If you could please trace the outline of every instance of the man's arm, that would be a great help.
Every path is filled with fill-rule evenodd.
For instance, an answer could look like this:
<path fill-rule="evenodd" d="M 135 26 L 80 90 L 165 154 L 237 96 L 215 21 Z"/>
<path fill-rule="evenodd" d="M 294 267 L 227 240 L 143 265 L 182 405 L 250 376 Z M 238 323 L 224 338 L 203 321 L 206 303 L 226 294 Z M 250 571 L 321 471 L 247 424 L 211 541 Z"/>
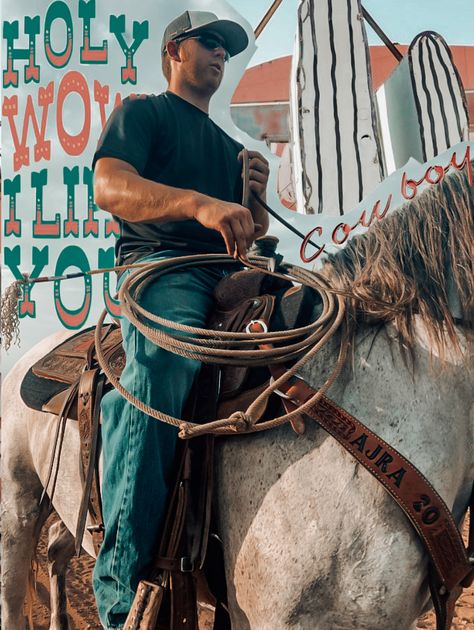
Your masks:
<path fill-rule="evenodd" d="M 125 161 L 114 158 L 102 157 L 96 163 L 94 174 L 94 199 L 99 207 L 129 222 L 168 221 L 177 221 L 189 219 L 195 219 L 208 228 L 216 230 L 222 235 L 229 255 L 245 257 L 247 250 L 256 238 L 254 219 L 250 210 L 238 204 L 222 201 L 194 191 L 172 187 L 143 178 L 132 165 Z"/>
<path fill-rule="evenodd" d="M 249 186 L 250 190 L 255 192 L 262 200 L 266 202 L 266 191 L 269 174 L 269 165 L 267 160 L 258 151 L 248 151 L 249 159 Z M 251 193 L 249 200 L 249 207 L 253 217 L 254 223 L 259 226 L 255 234 L 255 238 L 265 235 L 268 230 L 269 224 L 269 217 L 267 212 L 258 202 Z M 243 152 L 240 152 L 238 157 L 241 164 L 243 161 Z"/>

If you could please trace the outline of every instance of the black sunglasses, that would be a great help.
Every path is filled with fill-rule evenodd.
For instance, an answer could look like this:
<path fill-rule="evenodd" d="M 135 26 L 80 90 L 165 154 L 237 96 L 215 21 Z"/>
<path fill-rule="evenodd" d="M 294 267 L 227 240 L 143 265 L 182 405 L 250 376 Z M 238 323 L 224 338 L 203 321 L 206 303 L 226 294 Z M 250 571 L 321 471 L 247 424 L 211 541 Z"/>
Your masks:
<path fill-rule="evenodd" d="M 225 46 L 223 42 L 214 36 L 205 34 L 200 35 L 178 38 L 173 41 L 180 43 L 187 39 L 195 39 L 199 41 L 206 49 L 210 50 L 214 50 L 217 48 L 223 48 L 224 52 L 224 61 L 228 62 L 230 58 L 230 55 Z"/>

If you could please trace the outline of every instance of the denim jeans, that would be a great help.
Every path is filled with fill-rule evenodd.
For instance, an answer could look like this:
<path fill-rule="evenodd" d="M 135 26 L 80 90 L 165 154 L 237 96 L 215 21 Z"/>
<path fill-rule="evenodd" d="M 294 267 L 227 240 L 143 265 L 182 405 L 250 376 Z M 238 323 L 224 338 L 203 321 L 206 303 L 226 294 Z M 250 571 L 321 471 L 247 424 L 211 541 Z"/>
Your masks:
<path fill-rule="evenodd" d="M 94 570 L 93 584 L 101 621 L 105 628 L 121 628 L 132 604 L 138 582 L 146 576 L 146 570 L 151 561 L 159 529 L 163 519 L 177 440 L 177 429 L 146 415 L 125 400 L 117 391 L 113 390 L 103 398 L 102 408 L 103 480 L 103 510 L 105 535 Z M 141 401 L 168 414 L 179 418 L 201 364 L 197 361 L 173 354 L 158 347 L 148 340 L 123 317 L 122 324 L 123 341 L 127 359 L 120 383 Z M 213 304 L 212 293 L 217 282 L 234 269 L 230 265 L 185 268 L 166 274 L 148 286 L 140 298 L 140 304 L 148 310 L 169 320 L 197 327 L 204 327 Z M 143 259 L 152 260 L 179 255 L 179 252 L 167 251 Z"/>

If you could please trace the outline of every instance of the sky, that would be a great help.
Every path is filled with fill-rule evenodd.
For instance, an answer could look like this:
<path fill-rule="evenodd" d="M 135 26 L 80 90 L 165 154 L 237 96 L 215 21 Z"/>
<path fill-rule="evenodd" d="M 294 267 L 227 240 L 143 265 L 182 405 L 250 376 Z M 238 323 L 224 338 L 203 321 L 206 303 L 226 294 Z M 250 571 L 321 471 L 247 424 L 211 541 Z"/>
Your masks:
<path fill-rule="evenodd" d="M 364 0 L 363 5 L 369 13 L 393 42 L 408 44 L 420 31 L 433 30 L 441 34 L 449 44 L 474 45 L 474 0 L 403 0 Z M 294 35 L 296 28 L 296 16 L 297 0 L 284 0 L 257 42 L 259 49 L 252 59 L 251 66 L 267 60 L 292 53 Z M 230 0 L 229 3 L 248 19 L 254 29 L 271 5 L 273 0 Z M 382 44 L 379 38 L 367 25 L 369 44 L 374 45 Z"/>
<path fill-rule="evenodd" d="M 79 63 L 81 24 L 77 16 L 78 2 L 66 0 L 74 19 L 74 48 L 72 57 L 66 68 L 54 69 L 45 59 L 43 40 L 44 24 L 42 20 L 37 62 L 41 65 L 41 88 L 54 81 L 55 96 L 45 135 L 51 139 L 51 159 L 37 161 L 32 157 L 35 138 L 31 127 L 28 136 L 32 162 L 20 170 L 22 186 L 17 202 L 18 216 L 24 221 L 21 238 L 11 237 L 3 239 L 3 245 L 11 249 L 20 244 L 22 253 L 21 270 L 29 273 L 33 267 L 33 249 L 48 247 L 50 261 L 43 274 L 54 274 L 57 259 L 67 245 L 79 245 L 89 260 L 92 268 L 97 267 L 97 247 L 111 247 L 113 238 L 103 243 L 90 238 L 76 239 L 70 235 L 66 238 L 44 240 L 31 238 L 35 204 L 35 193 L 31 183 L 32 172 L 47 169 L 49 182 L 44 191 L 44 214 L 48 221 L 58 212 L 65 219 L 66 193 L 63 177 L 64 168 L 80 167 L 80 176 L 76 200 L 76 217 L 83 222 L 86 206 L 86 189 L 82 179 L 82 170 L 90 164 L 101 126 L 97 103 L 92 98 L 94 81 L 110 86 L 111 98 L 105 112 L 110 113 L 116 90 L 125 95 L 134 91 L 159 93 L 165 86 L 156 57 L 156 42 L 161 40 L 163 26 L 186 8 L 202 8 L 232 19 L 239 19 L 237 12 L 244 18 L 243 25 L 251 34 L 271 4 L 270 0 L 210 0 L 142 0 L 134 5 L 124 3 L 118 8 L 115 0 L 96 0 L 97 16 L 94 22 L 93 35 L 96 44 L 107 38 L 111 58 L 106 66 L 88 66 Z M 417 0 L 364 0 L 364 5 L 393 41 L 408 43 L 420 31 L 430 29 L 440 32 L 450 44 L 474 44 L 474 36 L 467 26 L 474 24 L 474 0 Z M 295 33 L 297 0 L 284 0 L 256 44 L 232 60 L 221 88 L 213 99 L 211 116 L 229 133 L 249 148 L 259 150 L 267 156 L 275 173 L 278 165 L 263 142 L 253 141 L 233 125 L 229 109 L 230 99 L 246 67 L 292 53 Z M 85 75 L 90 87 L 92 119 L 90 138 L 84 153 L 77 157 L 65 155 L 60 146 L 56 122 L 57 92 L 62 79 L 71 70 Z M 51 285 L 37 285 L 32 295 L 36 301 L 37 317 L 22 319 L 21 346 L 3 356 L 2 369 L 4 373 L 34 341 L 61 327 L 53 305 Z M 135 57 L 138 71 L 138 86 L 120 86 L 120 70 L 124 57 L 109 29 L 110 14 L 126 13 L 127 23 L 126 39 L 132 39 L 131 25 L 133 21 L 149 20 L 150 34 Z M 2 16 L 4 20 L 18 20 L 24 46 L 24 16 L 45 15 L 53 0 L 2 0 Z M 78 96 L 74 94 L 66 99 L 63 110 L 64 127 L 71 134 L 78 134 L 83 122 L 83 106 Z M 8 125 L 2 120 L 2 170 L 4 181 L 15 176 L 12 164 L 13 147 Z M 38 99 L 38 85 L 20 83 L 20 87 L 3 89 L 3 99 L 17 95 L 21 122 L 27 96 Z M 79 307 L 83 280 L 61 283 L 64 300 L 70 308 Z M 284 253 L 292 248 L 298 262 L 298 250 L 277 224 L 273 231 L 280 238 Z M 95 301 L 86 324 L 93 325 L 103 305 L 102 300 Z M 4 264 L 1 277 L 3 289 L 11 283 L 12 275 Z M 311 216 L 298 215 L 298 220 L 309 229 L 301 229 L 305 233 L 313 227 Z M 94 278 L 94 296 L 100 295 L 102 281 Z M 52 41 L 61 41 L 61 29 L 52 31 Z M 370 44 L 380 43 L 367 27 Z M 269 197 L 272 205 L 278 203 L 273 192 Z M 17 63 L 22 78 L 24 61 Z M 8 208 L 9 199 L 4 197 L 3 208 Z"/>

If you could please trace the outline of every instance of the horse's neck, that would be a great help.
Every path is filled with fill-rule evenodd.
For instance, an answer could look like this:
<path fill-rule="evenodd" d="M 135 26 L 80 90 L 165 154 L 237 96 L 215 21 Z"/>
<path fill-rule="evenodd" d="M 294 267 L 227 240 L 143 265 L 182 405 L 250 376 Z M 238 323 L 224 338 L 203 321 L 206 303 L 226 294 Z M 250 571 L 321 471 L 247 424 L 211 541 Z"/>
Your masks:
<path fill-rule="evenodd" d="M 447 501 L 453 501 L 457 490 L 472 474 L 474 463 L 472 448 L 473 433 L 472 418 L 472 373 L 457 355 L 448 353 L 446 362 L 442 367 L 437 357 L 430 355 L 429 340 L 422 326 L 417 325 L 417 344 L 414 350 L 414 363 L 410 364 L 402 354 L 394 327 L 389 325 L 379 329 L 361 326 L 356 336 L 346 364 L 340 376 L 328 393 L 329 396 L 413 462 L 432 482 Z M 337 357 L 339 337 L 335 336 L 305 371 L 305 376 L 313 386 L 319 386 L 325 380 Z"/>

